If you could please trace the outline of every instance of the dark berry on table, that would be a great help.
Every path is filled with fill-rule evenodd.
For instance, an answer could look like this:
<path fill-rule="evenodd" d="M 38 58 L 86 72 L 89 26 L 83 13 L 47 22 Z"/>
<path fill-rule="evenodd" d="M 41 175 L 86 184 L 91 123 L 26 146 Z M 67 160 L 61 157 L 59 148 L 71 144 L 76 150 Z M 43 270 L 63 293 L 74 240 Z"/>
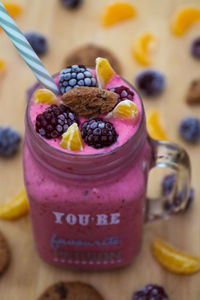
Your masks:
<path fill-rule="evenodd" d="M 144 287 L 137 291 L 133 294 L 133 300 L 169 300 L 168 296 L 166 293 L 166 292 L 163 287 L 160 286 L 155 284 L 149 284 L 145 286 Z"/>
<path fill-rule="evenodd" d="M 66 8 L 73 9 L 77 8 L 82 4 L 83 0 L 61 0 L 61 2 Z"/>
<path fill-rule="evenodd" d="M 70 108 L 65 105 L 61 104 L 60 106 L 54 105 L 52 105 L 46 109 L 43 113 L 38 115 L 36 118 L 36 125 L 35 123 L 36 130 L 41 136 L 46 138 L 49 139 L 57 138 L 61 136 L 73 123 L 77 123 L 78 125 L 78 118 L 77 114 L 73 112 Z"/>
<path fill-rule="evenodd" d="M 59 85 L 59 89 L 61 94 L 65 93 L 73 88 L 84 86 L 89 87 L 96 87 L 96 80 L 89 69 L 82 65 L 74 65 L 68 67 L 60 72 Z"/>
<path fill-rule="evenodd" d="M 179 128 L 179 132 L 181 136 L 186 142 L 191 143 L 198 143 L 196 142 L 200 141 L 200 119 L 192 117 L 188 117 L 181 121 Z"/>
<path fill-rule="evenodd" d="M 156 70 L 152 70 L 148 69 L 149 70 L 145 70 L 139 73 L 136 78 L 136 84 L 138 88 L 145 96 L 149 96 L 151 97 L 160 95 L 163 91 L 165 86 L 165 76 L 160 72 Z"/>
<path fill-rule="evenodd" d="M 191 46 L 191 53 L 193 56 L 194 57 L 198 59 L 200 59 L 200 37 L 198 37 L 194 39 Z"/>
<path fill-rule="evenodd" d="M 185 212 L 186 210 L 187 212 L 188 208 L 189 210 L 192 205 L 194 201 L 195 193 L 195 192 L 194 188 L 191 188 L 190 191 L 189 198 L 186 206 L 184 210 Z"/>
<path fill-rule="evenodd" d="M 162 182 L 162 193 L 164 196 L 168 196 L 173 190 L 175 183 L 176 178 L 175 174 L 172 173 L 164 177 L 163 181 Z"/>
<path fill-rule="evenodd" d="M 134 96 L 134 92 L 129 89 L 128 87 L 124 86 L 116 86 L 118 87 L 113 87 L 109 89 L 112 92 L 116 93 L 118 98 L 118 102 L 120 102 L 127 99 L 129 100 L 133 100 Z"/>
<path fill-rule="evenodd" d="M 0 128 L 0 156 L 9 157 L 13 155 L 17 150 L 19 146 L 21 138 L 19 133 L 14 129 L 9 127 L 3 126 L 1 127 Z"/>
<path fill-rule="evenodd" d="M 99 118 L 94 118 L 83 123 L 81 131 L 82 136 L 86 144 L 93 147 L 97 149 L 110 146 L 116 142 L 118 136 L 114 127 L 112 123 L 104 121 L 103 119 Z"/>
<path fill-rule="evenodd" d="M 35 52 L 39 55 L 45 55 L 48 50 L 48 44 L 47 40 L 45 36 L 39 33 L 35 32 L 28 32 L 24 34 L 26 35 L 25 36 L 28 41 Z"/>

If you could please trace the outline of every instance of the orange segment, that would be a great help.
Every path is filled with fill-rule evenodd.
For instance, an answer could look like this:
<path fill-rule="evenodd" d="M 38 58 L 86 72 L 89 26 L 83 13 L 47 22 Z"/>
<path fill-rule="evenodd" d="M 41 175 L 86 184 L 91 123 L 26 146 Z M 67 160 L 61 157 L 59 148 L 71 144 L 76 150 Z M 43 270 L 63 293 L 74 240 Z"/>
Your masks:
<path fill-rule="evenodd" d="M 4 71 L 5 69 L 5 65 L 6 67 L 5 61 L 2 59 L 0 59 L 0 73 Z"/>
<path fill-rule="evenodd" d="M 21 14 L 22 12 L 22 6 L 19 4 L 13 2 L 3 1 L 3 3 L 8 12 L 11 16 L 13 18 L 14 18 Z"/>
<path fill-rule="evenodd" d="M 200 21 L 200 9 L 199 9 L 195 7 L 186 7 L 177 12 L 177 13 L 173 21 L 172 26 L 173 33 L 180 36 L 184 34 L 190 27 L 190 26 L 194 24 L 195 22 Z"/>
<path fill-rule="evenodd" d="M 138 116 L 138 109 L 135 103 L 134 102 L 127 99 L 127 100 L 122 101 L 119 103 L 118 104 L 110 114 L 115 117 L 117 117 L 123 119 L 132 119 L 136 120 Z"/>
<path fill-rule="evenodd" d="M 159 111 L 155 110 L 154 110 L 147 114 L 147 129 L 150 136 L 155 139 L 164 140 L 169 140 L 169 139 L 166 133 L 161 124 L 160 119 L 160 115 Z"/>
<path fill-rule="evenodd" d="M 34 93 L 34 99 L 35 103 L 40 103 L 52 105 L 50 104 L 58 104 L 59 102 L 59 100 L 54 93 L 47 89 L 37 89 Z"/>
<path fill-rule="evenodd" d="M 115 72 L 111 66 L 108 60 L 107 59 L 98 57 L 96 60 L 96 73 L 98 84 L 98 85 L 100 88 L 104 88 L 113 76 L 115 73 Z"/>
<path fill-rule="evenodd" d="M 127 19 L 133 18 L 135 16 L 136 10 L 134 6 L 130 3 L 126 2 L 115 2 L 115 3 L 108 5 L 105 7 L 103 13 L 101 17 L 103 26 L 108 27 L 116 23 L 123 21 Z"/>
<path fill-rule="evenodd" d="M 77 124 L 75 123 L 74 122 L 62 136 L 62 141 L 61 139 L 60 145 L 62 148 L 74 151 L 79 151 L 83 150 L 83 142 L 80 131 Z"/>
<path fill-rule="evenodd" d="M 16 195 L 13 199 L 7 202 L 0 205 L 0 216 L 2 219 L 13 220 L 17 219 L 24 215 L 28 213 L 29 207 L 27 196 L 25 189 L 23 189 L 20 193 Z"/>
<path fill-rule="evenodd" d="M 152 45 L 157 41 L 156 36 L 149 32 L 145 32 L 147 33 L 144 33 L 136 39 L 132 46 L 132 53 L 135 58 L 140 64 L 144 66 L 148 66 L 151 64 L 150 51 L 151 45 Z"/>
<path fill-rule="evenodd" d="M 200 270 L 200 258 L 198 257 L 187 254 L 175 249 L 164 241 L 159 239 L 157 239 L 153 242 L 152 249 L 153 253 L 156 258 L 163 267 L 170 271 L 174 273 L 183 274 L 191 274 L 196 272 Z"/>

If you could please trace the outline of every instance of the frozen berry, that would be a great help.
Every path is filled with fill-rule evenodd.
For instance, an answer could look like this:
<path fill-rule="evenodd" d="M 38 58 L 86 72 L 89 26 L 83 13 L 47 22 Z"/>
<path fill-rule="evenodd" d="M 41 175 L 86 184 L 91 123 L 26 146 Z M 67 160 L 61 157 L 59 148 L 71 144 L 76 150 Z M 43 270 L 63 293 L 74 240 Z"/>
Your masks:
<path fill-rule="evenodd" d="M 99 118 L 94 118 L 83 123 L 81 131 L 82 136 L 86 144 L 93 147 L 97 149 L 109 146 L 115 143 L 117 139 L 117 135 L 118 136 L 112 123 L 104 121 L 103 119 Z"/>
<path fill-rule="evenodd" d="M 48 50 L 48 44 L 47 40 L 45 36 L 40 34 L 41 33 L 33 32 L 28 32 L 24 34 L 26 35 L 25 36 L 28 41 L 35 52 L 39 55 L 45 55 Z"/>
<path fill-rule="evenodd" d="M 83 1 L 81 0 L 61 0 L 61 3 L 67 8 L 72 9 L 77 8 L 81 5 Z"/>
<path fill-rule="evenodd" d="M 3 156 L 8 157 L 13 155 L 17 150 L 19 146 L 21 138 L 20 139 L 20 134 L 15 130 L 12 128 L 4 126 L 0 127 L 0 156 Z"/>
<path fill-rule="evenodd" d="M 61 104 L 60 106 L 54 105 L 52 105 L 46 109 L 43 113 L 38 115 L 36 118 L 36 131 L 42 136 L 48 139 L 56 138 L 60 137 L 63 133 L 67 131 L 68 127 L 72 125 L 73 123 L 77 123 L 78 125 L 78 119 L 77 114 L 73 112 L 70 108 L 65 105 Z"/>
<path fill-rule="evenodd" d="M 180 123 L 179 130 L 181 136 L 186 142 L 193 143 L 197 143 L 200 139 L 200 119 L 199 119 L 192 117 L 187 117 Z"/>
<path fill-rule="evenodd" d="M 141 289 L 137 291 L 133 294 L 133 300 L 167 300 L 169 299 L 168 296 L 165 291 L 164 288 L 158 285 L 154 284 L 149 284 L 147 285 Z"/>
<path fill-rule="evenodd" d="M 157 96 L 163 92 L 165 85 L 165 79 L 164 75 L 160 72 L 156 70 L 152 70 L 148 69 L 139 73 L 136 78 L 136 84 L 139 90 L 146 96 Z"/>
<path fill-rule="evenodd" d="M 82 86 L 93 87 L 97 86 L 96 85 L 96 80 L 89 69 L 82 65 L 72 65 L 74 66 L 70 66 L 60 72 L 59 85 L 60 93 L 63 94 L 70 90 L 70 89 Z"/>
<path fill-rule="evenodd" d="M 124 86 L 116 86 L 118 87 L 113 87 L 109 89 L 111 91 L 117 94 L 118 100 L 118 102 L 120 102 L 127 99 L 129 100 L 133 100 L 134 96 L 134 92 L 129 89 L 128 87 Z"/>
<path fill-rule="evenodd" d="M 174 187 L 175 183 L 176 176 L 174 176 L 176 175 L 172 173 L 164 177 L 162 184 L 162 193 L 164 196 L 168 196 L 172 191 Z"/>
<path fill-rule="evenodd" d="M 195 58 L 200 59 L 200 37 L 197 37 L 197 38 L 193 40 L 191 47 L 191 53 Z"/>

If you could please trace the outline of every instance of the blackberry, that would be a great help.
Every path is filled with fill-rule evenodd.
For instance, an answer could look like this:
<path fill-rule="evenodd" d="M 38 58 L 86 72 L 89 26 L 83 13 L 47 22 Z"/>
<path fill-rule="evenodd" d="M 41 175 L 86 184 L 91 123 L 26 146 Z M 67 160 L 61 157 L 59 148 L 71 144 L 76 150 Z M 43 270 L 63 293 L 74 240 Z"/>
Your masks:
<path fill-rule="evenodd" d="M 146 70 L 141 72 L 137 75 L 136 80 L 136 85 L 145 96 L 158 96 L 163 91 L 165 84 L 165 78 L 163 74 L 162 73 L 155 70 L 152 70 L 148 69 Z"/>
<path fill-rule="evenodd" d="M 67 131 L 68 127 L 74 123 L 78 123 L 78 118 L 77 114 L 73 112 L 70 108 L 63 104 L 59 105 L 61 106 L 53 105 L 52 105 L 46 109 L 43 113 L 38 115 L 36 118 L 36 130 L 41 136 L 46 138 L 49 139 L 56 138 L 60 137 L 63 133 Z"/>
<path fill-rule="evenodd" d="M 200 139 L 200 120 L 196 118 L 191 117 L 187 117 L 180 123 L 179 130 L 180 134 L 183 139 L 189 143 L 197 143 Z"/>
<path fill-rule="evenodd" d="M 74 66 L 70 66 L 60 72 L 59 87 L 61 95 L 62 94 L 66 93 L 68 91 L 73 88 L 80 87 L 80 86 L 95 87 L 96 85 L 96 80 L 92 74 L 89 68 L 84 67 L 86 66 L 80 65 L 72 65 Z"/>
<path fill-rule="evenodd" d="M 20 139 L 20 134 L 15 130 L 12 128 L 4 126 L 3 126 L 1 127 L 0 128 L 0 156 L 9 157 L 13 155 L 17 150 L 19 146 L 21 138 Z"/>
<path fill-rule="evenodd" d="M 133 296 L 133 300 L 167 300 L 169 299 L 163 287 L 160 286 L 155 284 L 149 284 L 147 285 L 141 289 L 135 292 Z"/>
<path fill-rule="evenodd" d="M 194 57 L 197 59 L 200 59 L 200 37 L 198 37 L 194 39 L 191 46 L 191 53 L 193 56 Z"/>
<path fill-rule="evenodd" d="M 77 8 L 82 4 L 83 0 L 61 0 L 61 2 L 66 8 L 73 9 Z"/>
<path fill-rule="evenodd" d="M 129 89 L 128 87 L 124 86 L 116 86 L 118 87 L 113 87 L 109 89 L 111 91 L 117 94 L 118 99 L 118 103 L 122 101 L 127 99 L 132 100 L 133 100 L 134 96 L 134 92 Z"/>
<path fill-rule="evenodd" d="M 28 41 L 35 52 L 39 55 L 43 55 L 47 52 L 48 48 L 48 43 L 46 37 L 40 34 L 41 33 L 33 32 L 29 32 L 25 33 L 25 36 Z"/>
<path fill-rule="evenodd" d="M 82 136 L 87 145 L 91 146 L 97 149 L 109 146 L 115 143 L 117 139 L 118 136 L 112 123 L 104 121 L 103 119 L 99 118 L 94 118 L 83 123 L 81 131 Z"/>

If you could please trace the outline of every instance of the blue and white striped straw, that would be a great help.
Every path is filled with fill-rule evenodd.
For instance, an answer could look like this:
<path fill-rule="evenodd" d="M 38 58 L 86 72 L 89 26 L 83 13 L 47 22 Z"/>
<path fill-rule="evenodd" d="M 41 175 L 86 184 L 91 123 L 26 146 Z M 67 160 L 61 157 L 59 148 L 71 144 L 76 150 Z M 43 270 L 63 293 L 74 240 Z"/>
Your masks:
<path fill-rule="evenodd" d="M 49 73 L 43 65 L 41 61 L 36 54 L 23 34 L 20 30 L 17 25 L 8 13 L 1 1 L 0 2 L 0 24 L 14 45 L 17 49 L 19 53 L 31 69 L 38 80 L 43 86 L 49 89 L 55 93 L 58 94 L 58 88 L 53 79 Z"/>

